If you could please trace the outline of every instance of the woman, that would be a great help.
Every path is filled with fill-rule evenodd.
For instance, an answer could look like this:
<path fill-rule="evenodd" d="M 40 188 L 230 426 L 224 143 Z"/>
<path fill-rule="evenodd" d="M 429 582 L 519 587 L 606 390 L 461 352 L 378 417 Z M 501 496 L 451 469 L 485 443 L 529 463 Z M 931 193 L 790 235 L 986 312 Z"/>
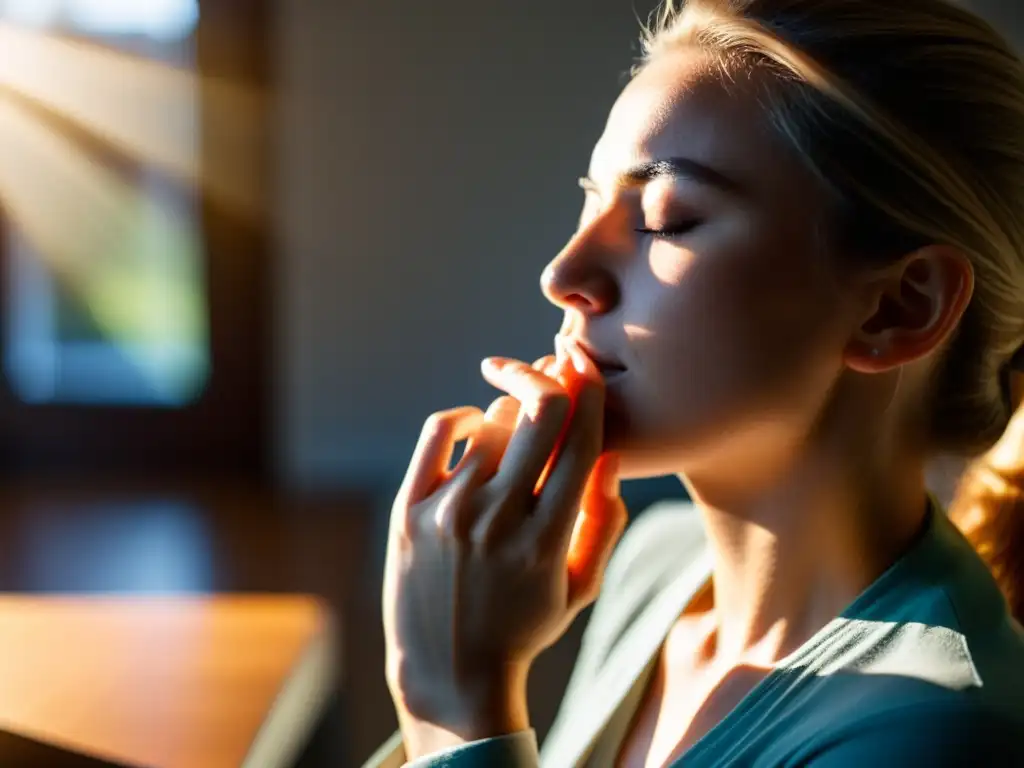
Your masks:
<path fill-rule="evenodd" d="M 402 730 L 369 764 L 432 766 L 791 766 L 1024 764 L 1024 633 L 1005 600 L 1022 576 L 1023 552 L 1004 547 L 1024 532 L 1024 510 L 966 489 L 958 518 L 975 540 L 977 552 L 925 491 L 924 467 L 935 455 L 980 455 L 1003 435 L 1020 396 L 1017 380 L 1024 327 L 1024 65 L 986 23 L 943 0 L 694 0 L 682 8 L 668 7 L 646 39 L 645 57 L 617 102 L 592 157 L 579 229 L 542 276 L 545 295 L 565 311 L 558 361 L 485 360 L 484 378 L 508 393 L 487 411 L 460 408 L 429 419 L 393 509 L 384 593 L 387 675 Z M 525 683 L 532 660 L 555 640 L 604 582 L 558 719 L 539 759 L 525 704 Z M 680 475 L 695 511 L 647 512 L 607 559 L 625 523 L 618 478 Z M 1022 450 L 1019 429 L 998 447 L 1005 469 Z M 449 471 L 454 443 L 469 437 L 466 455 Z"/>

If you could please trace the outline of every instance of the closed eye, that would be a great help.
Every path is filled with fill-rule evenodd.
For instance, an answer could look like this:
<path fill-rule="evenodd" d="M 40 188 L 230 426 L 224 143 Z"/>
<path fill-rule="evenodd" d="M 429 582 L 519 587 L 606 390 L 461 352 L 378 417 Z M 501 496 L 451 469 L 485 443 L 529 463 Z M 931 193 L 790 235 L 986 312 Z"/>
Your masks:
<path fill-rule="evenodd" d="M 693 219 L 672 226 L 659 229 L 645 228 L 639 228 L 635 229 L 636 232 L 660 238 L 670 238 L 682 236 L 690 233 L 702 223 L 701 220 Z"/>

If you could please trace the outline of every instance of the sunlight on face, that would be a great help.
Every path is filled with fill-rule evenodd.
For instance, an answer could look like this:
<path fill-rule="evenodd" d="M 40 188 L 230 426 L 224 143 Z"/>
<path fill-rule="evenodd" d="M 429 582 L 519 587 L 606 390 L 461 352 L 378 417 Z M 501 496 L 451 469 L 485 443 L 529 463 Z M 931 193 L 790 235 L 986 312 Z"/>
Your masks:
<path fill-rule="evenodd" d="M 565 310 L 568 333 L 585 339 L 596 352 L 620 362 L 628 369 L 609 383 L 606 447 L 623 452 L 623 466 L 628 477 L 676 473 L 712 460 L 769 461 L 805 437 L 842 368 L 842 349 L 857 320 L 817 235 L 827 214 L 819 184 L 769 129 L 748 86 L 725 89 L 697 52 L 685 51 L 655 60 L 628 85 L 613 108 L 583 184 L 586 198 L 578 232 L 544 273 L 547 297 Z"/>

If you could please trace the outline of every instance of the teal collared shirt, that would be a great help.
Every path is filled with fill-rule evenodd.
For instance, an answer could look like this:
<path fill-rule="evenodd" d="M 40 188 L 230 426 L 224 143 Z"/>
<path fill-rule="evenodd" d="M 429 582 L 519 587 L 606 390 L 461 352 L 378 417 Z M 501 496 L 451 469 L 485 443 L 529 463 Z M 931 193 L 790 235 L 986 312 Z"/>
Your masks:
<path fill-rule="evenodd" d="M 1006 603 L 984 563 L 944 514 L 934 509 L 918 542 L 838 616 L 774 668 L 739 704 L 675 762 L 671 768 L 811 766 L 818 768 L 921 766 L 1024 765 L 1024 630 L 1009 616 Z M 665 503 L 646 511 L 631 527 L 613 556 L 555 724 L 539 752 L 533 730 L 481 741 L 406 763 L 399 733 L 381 747 L 363 768 L 611 768 L 670 628 L 711 575 L 711 564 L 698 512 L 687 504 Z"/>

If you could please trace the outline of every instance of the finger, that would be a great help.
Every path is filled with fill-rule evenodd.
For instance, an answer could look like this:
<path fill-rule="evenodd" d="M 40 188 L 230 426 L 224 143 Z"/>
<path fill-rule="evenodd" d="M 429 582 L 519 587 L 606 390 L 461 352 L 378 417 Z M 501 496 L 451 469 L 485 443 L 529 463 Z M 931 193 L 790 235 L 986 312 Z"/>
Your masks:
<path fill-rule="evenodd" d="M 503 453 L 507 445 L 508 441 L 516 427 L 524 412 L 518 400 L 509 395 L 505 395 L 492 402 L 485 415 L 485 422 L 492 422 L 505 428 L 504 443 L 501 448 Z M 530 367 L 538 371 L 555 379 L 555 373 L 556 355 L 549 354 L 535 360 Z M 471 438 L 466 450 L 467 454 L 472 448 L 474 438 Z"/>
<path fill-rule="evenodd" d="M 523 516 L 523 508 L 517 512 L 508 505 L 495 505 L 491 510 L 475 522 L 476 528 L 473 534 L 473 540 L 480 544 L 489 545 L 503 540 L 507 532 L 521 524 Z M 503 427 L 501 454 L 506 450 L 509 440 L 518 424 L 522 411 L 519 401 L 511 396 L 507 395 L 496 399 L 491 405 L 485 417 L 485 426 L 490 422 L 497 426 Z M 555 360 L 552 354 L 536 361 L 530 366 L 537 370 L 550 365 Z"/>
<path fill-rule="evenodd" d="M 575 373 L 569 349 L 561 337 L 556 337 L 556 347 L 560 350 L 557 357 L 552 356 L 543 372 L 560 383 L 567 391 L 574 404 L 578 397 L 581 383 L 579 375 Z M 535 484 L 534 491 L 535 496 L 539 495 L 541 489 L 546 482 L 563 447 L 568 425 L 567 420 L 546 463 Z"/>
<path fill-rule="evenodd" d="M 485 421 L 501 426 L 508 430 L 510 436 L 515 427 L 517 418 L 521 407 L 519 401 L 509 395 L 505 395 L 492 402 L 485 415 Z"/>
<path fill-rule="evenodd" d="M 525 417 L 521 418 L 509 441 L 498 472 L 499 482 L 509 493 L 531 495 L 538 478 L 546 463 L 570 414 L 572 405 L 568 391 L 556 381 L 519 361 L 497 358 L 492 358 L 483 365 L 484 377 L 495 386 L 503 389 L 520 402 Z"/>
<path fill-rule="evenodd" d="M 534 486 L 534 495 L 539 496 L 542 488 L 546 483 L 555 463 L 563 448 L 570 421 L 567 419 L 545 464 Z M 566 388 L 574 405 L 570 411 L 570 420 L 575 406 L 575 401 L 578 395 L 578 387 L 574 379 L 569 375 L 565 373 L 566 363 L 562 362 L 557 362 L 550 365 L 546 374 L 558 381 Z M 571 363 L 567 366 L 571 369 Z"/>
<path fill-rule="evenodd" d="M 506 432 L 502 452 L 507 445 L 508 440 L 516 427 L 522 411 L 519 401 L 509 395 L 505 395 L 494 400 L 487 409 L 483 421 L 496 424 L 504 428 Z M 547 355 L 536 360 L 530 367 L 542 372 L 554 363 L 555 355 Z M 474 437 L 470 437 L 465 451 L 453 473 L 459 470 L 467 455 L 473 449 Z"/>
<path fill-rule="evenodd" d="M 510 431 L 506 424 L 498 420 L 489 420 L 485 418 L 472 439 L 472 443 L 467 449 L 466 455 L 467 463 L 467 474 L 474 476 L 482 475 L 485 479 L 491 477 L 497 471 L 508 442 Z"/>
<path fill-rule="evenodd" d="M 467 406 L 433 414 L 425 423 L 397 497 L 404 506 L 415 504 L 433 493 L 447 477 L 447 471 L 456 443 L 468 437 L 479 428 L 485 415 L 478 407 Z"/>
<path fill-rule="evenodd" d="M 480 520 L 474 537 L 477 542 L 486 546 L 502 542 L 510 532 L 520 528 L 527 514 L 533 513 L 533 499 L 528 499 L 525 494 L 519 497 L 519 503 L 494 505 L 486 518 Z M 562 364 L 552 355 L 541 359 L 533 366 L 536 370 L 538 365 L 545 367 L 543 373 L 557 382 L 564 382 L 564 377 L 558 375 Z M 534 496 L 542 484 L 562 441 L 567 423 L 562 426 L 554 447 L 548 457 L 534 486 Z M 525 416 L 525 409 L 519 409 L 515 420 L 512 425 L 513 431 Z M 519 403 L 510 397 L 513 402 Z"/>
<path fill-rule="evenodd" d="M 503 438 L 501 442 L 501 452 L 503 453 L 516 424 L 516 420 L 520 407 L 519 402 L 512 397 L 507 395 L 498 398 L 491 403 L 484 415 L 484 424 L 490 424 L 500 428 L 491 435 L 491 439 L 497 439 L 499 435 Z M 465 450 L 456 467 L 452 469 L 450 476 L 458 473 L 474 449 L 479 431 L 469 437 Z"/>
<path fill-rule="evenodd" d="M 531 367 L 540 372 L 545 373 L 549 367 L 554 363 L 556 359 L 555 355 L 547 355 L 535 360 Z"/>
<path fill-rule="evenodd" d="M 556 363 L 556 359 L 555 355 L 547 355 L 535 360 L 531 367 L 535 370 L 548 376 L 555 379 L 552 372 Z M 518 426 L 519 422 L 526 417 L 526 411 L 520 407 L 517 412 L 514 426 Z"/>
<path fill-rule="evenodd" d="M 546 529 L 545 538 L 550 537 L 554 545 L 567 547 L 585 484 L 600 454 L 603 440 L 604 399 L 605 395 L 603 380 L 593 363 L 573 344 L 570 349 L 575 369 L 572 375 L 576 377 L 574 388 L 578 387 L 575 407 L 561 449 L 555 457 L 549 474 L 539 494 L 536 513 L 536 524 Z"/>
<path fill-rule="evenodd" d="M 579 514 L 575 522 L 566 558 L 569 575 L 569 602 L 581 608 L 596 598 L 609 559 L 628 522 L 627 510 L 619 494 L 619 460 L 614 454 L 604 454 L 598 460 L 587 482 Z"/>
<path fill-rule="evenodd" d="M 469 497 L 497 471 L 508 438 L 508 430 L 496 423 L 485 419 L 473 437 L 459 466 L 453 473 L 445 491 L 446 499 L 437 507 L 438 513 L 435 522 L 442 530 L 459 539 L 466 539 L 474 524 L 479 510 Z"/>

